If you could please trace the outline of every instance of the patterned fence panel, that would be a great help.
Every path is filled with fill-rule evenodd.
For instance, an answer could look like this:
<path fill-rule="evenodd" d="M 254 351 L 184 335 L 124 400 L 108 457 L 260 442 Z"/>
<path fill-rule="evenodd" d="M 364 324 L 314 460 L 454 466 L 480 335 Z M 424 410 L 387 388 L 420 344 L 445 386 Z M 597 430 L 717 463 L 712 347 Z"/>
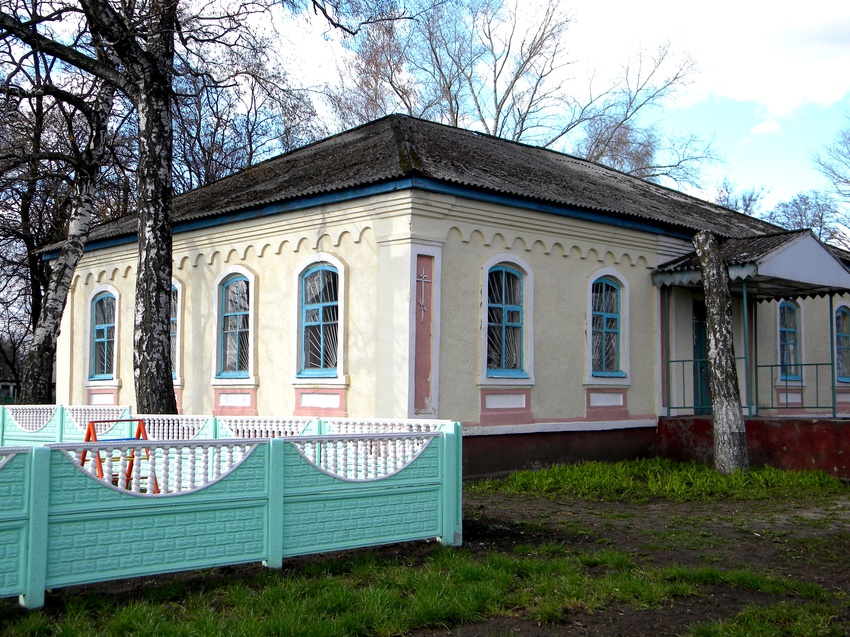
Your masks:
<path fill-rule="evenodd" d="M 441 536 L 440 446 L 438 436 L 411 436 L 405 434 L 354 438 L 327 436 L 310 439 L 286 440 L 285 454 L 283 532 L 284 555 L 288 556 L 407 541 L 420 538 Z M 407 446 L 412 451 L 397 458 L 402 464 L 389 461 L 385 474 L 381 449 Z"/>
<path fill-rule="evenodd" d="M 40 405 L 30 406 L 18 405 L 0 407 L 0 445 L 37 445 L 57 442 L 83 440 L 89 421 L 107 421 L 128 418 L 130 411 L 129 406 L 78 406 Z M 102 422 L 96 428 L 98 436 L 124 437 L 133 437 L 132 425 L 127 423 L 116 423 Z"/>
<path fill-rule="evenodd" d="M 52 446 L 47 468 L 52 488 L 47 518 L 47 556 L 44 583 L 47 588 L 150 574 L 265 560 L 268 535 L 268 445 L 259 441 L 238 441 L 251 449 L 230 470 L 212 480 L 196 478 L 192 487 L 186 478 L 175 481 L 163 475 L 163 492 L 156 494 L 151 491 L 134 492 L 112 483 L 110 476 L 100 480 L 79 462 L 80 446 L 64 444 Z M 113 451 L 109 448 L 87 445 L 90 456 Z M 182 458 L 182 449 L 172 451 L 173 458 Z M 166 451 L 160 446 L 154 454 L 162 456 Z M 141 443 L 130 443 L 141 453 Z M 173 479 L 180 472 L 172 470 Z"/>
<path fill-rule="evenodd" d="M 55 442 L 61 439 L 62 421 L 61 408 L 54 405 L 14 406 L 0 407 L 0 423 L 2 427 L 0 434 L 0 445 L 13 445 L 24 444 L 28 445 Z"/>
<path fill-rule="evenodd" d="M 344 418 L 323 418 L 321 422 L 323 427 L 323 434 L 355 434 L 388 433 L 424 433 L 436 431 L 445 426 L 449 425 L 451 421 L 443 421 L 428 419 L 366 419 Z"/>
<path fill-rule="evenodd" d="M 269 438 L 288 437 L 301 435 L 313 419 L 296 417 L 277 417 L 245 416 L 243 417 L 218 417 L 218 438 L 232 437 L 237 438 Z"/>
<path fill-rule="evenodd" d="M 148 437 L 154 440 L 190 440 L 198 438 L 215 438 L 215 418 L 208 416 L 176 415 L 137 415 L 133 418 L 143 419 Z M 247 437 L 258 437 L 256 436 L 243 436 Z"/>
<path fill-rule="evenodd" d="M 27 572 L 26 549 L 30 525 L 28 513 L 29 509 L 31 470 L 31 449 L 20 447 L 0 447 L 0 597 L 19 595 L 24 593 Z"/>
<path fill-rule="evenodd" d="M 103 440 L 90 443 L 60 443 L 31 448 L 0 448 L 0 596 L 20 595 L 22 604 L 31 608 L 44 604 L 44 589 L 130 577 L 256 561 L 278 568 L 286 556 L 430 538 L 458 546 L 461 540 L 460 493 L 460 424 L 450 423 L 433 432 L 176 441 Z"/>
<path fill-rule="evenodd" d="M 129 419 L 131 411 L 129 406 L 106 406 L 76 405 L 61 407 L 64 413 L 63 424 L 63 437 L 55 442 L 84 440 L 88 424 L 92 421 L 98 421 L 95 427 L 98 437 L 106 436 L 115 437 L 132 437 L 134 433 L 135 423 L 123 422 L 108 422 Z"/>

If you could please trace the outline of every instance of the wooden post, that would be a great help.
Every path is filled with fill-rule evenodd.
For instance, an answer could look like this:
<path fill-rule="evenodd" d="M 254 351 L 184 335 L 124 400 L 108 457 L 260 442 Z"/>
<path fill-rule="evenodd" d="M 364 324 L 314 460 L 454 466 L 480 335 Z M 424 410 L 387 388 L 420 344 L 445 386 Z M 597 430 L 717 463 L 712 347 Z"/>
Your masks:
<path fill-rule="evenodd" d="M 693 242 L 700 265 L 705 296 L 708 337 L 709 379 L 712 397 L 715 468 L 721 473 L 728 474 L 737 470 L 746 471 L 749 465 L 743 417 L 742 413 L 733 342 L 731 301 L 728 272 L 715 238 L 709 231 L 701 231 L 694 237 Z"/>

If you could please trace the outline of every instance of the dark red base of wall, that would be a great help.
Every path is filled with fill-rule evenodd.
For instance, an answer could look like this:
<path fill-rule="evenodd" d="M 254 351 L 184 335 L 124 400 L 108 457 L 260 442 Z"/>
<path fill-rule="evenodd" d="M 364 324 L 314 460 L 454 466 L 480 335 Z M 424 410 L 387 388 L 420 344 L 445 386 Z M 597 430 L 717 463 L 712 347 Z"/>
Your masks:
<path fill-rule="evenodd" d="M 468 478 L 503 475 L 515 470 L 539 468 L 561 463 L 572 463 L 591 460 L 614 461 L 653 457 L 656 434 L 654 427 L 598 431 L 538 433 L 484 436 L 465 436 L 463 440 L 463 477 Z"/>
<path fill-rule="evenodd" d="M 845 419 L 745 418 L 746 436 L 750 462 L 752 467 L 771 466 L 784 469 L 799 470 L 819 469 L 842 479 L 850 479 L 850 419 Z M 657 456 L 679 461 L 695 461 L 713 464 L 713 448 L 712 419 L 707 417 L 661 417 L 658 424 L 656 446 Z"/>

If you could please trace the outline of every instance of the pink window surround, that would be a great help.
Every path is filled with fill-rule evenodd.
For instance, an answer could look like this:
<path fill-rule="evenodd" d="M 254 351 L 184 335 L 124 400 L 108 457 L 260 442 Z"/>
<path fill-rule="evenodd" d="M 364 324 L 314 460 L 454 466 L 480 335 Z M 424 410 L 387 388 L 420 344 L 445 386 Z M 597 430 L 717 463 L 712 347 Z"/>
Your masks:
<path fill-rule="evenodd" d="M 177 407 L 178 414 L 183 414 L 182 407 L 182 395 L 183 391 L 182 388 L 175 388 L 174 390 Z"/>
<path fill-rule="evenodd" d="M 117 405 L 118 403 L 117 397 L 118 393 L 117 388 L 90 388 L 87 392 L 87 404 L 92 405 Z"/>
<path fill-rule="evenodd" d="M 347 416 L 347 389 L 343 388 L 314 389 L 306 388 L 295 388 L 295 405 L 294 416 L 332 416 L 343 417 Z"/>
<path fill-rule="evenodd" d="M 627 401 L 627 390 L 619 388 L 601 388 L 586 388 L 586 420 L 590 421 L 607 420 L 625 420 L 630 418 Z"/>
<path fill-rule="evenodd" d="M 256 405 L 256 388 L 250 388 L 240 389 L 232 388 L 214 389 L 214 403 L 213 416 L 254 416 L 258 415 Z"/>
<path fill-rule="evenodd" d="M 530 424 L 534 422 L 533 416 L 530 407 L 530 388 L 512 389 L 481 389 L 480 410 L 480 425 L 501 425 Z"/>

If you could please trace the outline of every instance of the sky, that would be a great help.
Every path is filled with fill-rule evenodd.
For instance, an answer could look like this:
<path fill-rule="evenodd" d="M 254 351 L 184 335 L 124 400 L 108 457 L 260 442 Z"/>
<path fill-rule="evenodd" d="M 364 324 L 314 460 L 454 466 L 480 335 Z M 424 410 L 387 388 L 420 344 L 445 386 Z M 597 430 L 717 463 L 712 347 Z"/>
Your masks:
<path fill-rule="evenodd" d="M 850 127 L 850 3 L 827 0 L 782 3 L 747 0 L 718 0 L 708 3 L 656 0 L 605 3 L 574 0 L 571 6 L 575 23 L 571 30 L 576 48 L 602 64 L 616 65 L 638 46 L 651 48 L 669 40 L 674 49 L 691 55 L 699 70 L 693 82 L 666 108 L 660 124 L 670 131 L 694 132 L 714 140 L 714 147 L 726 161 L 709 169 L 704 196 L 713 196 L 712 190 L 725 176 L 742 188 L 766 188 L 765 207 L 769 208 L 806 190 L 827 190 L 830 184 L 814 169 L 811 154 L 834 141 L 840 129 Z"/>
<path fill-rule="evenodd" d="M 574 74 L 586 77 L 592 70 L 598 77 L 613 76 L 627 59 L 639 49 L 652 50 L 667 42 L 678 55 L 690 55 L 699 70 L 656 117 L 660 128 L 674 134 L 695 133 L 710 140 L 723 162 L 704 168 L 703 189 L 689 192 L 711 200 L 724 176 L 740 189 L 764 188 L 763 209 L 767 210 L 803 191 L 829 189 L 829 183 L 815 170 L 811 155 L 834 141 L 840 129 L 850 127 L 850 3 L 837 0 L 810 0 L 786 4 L 756 0 L 718 0 L 708 3 L 656 0 L 632 1 L 564 0 L 565 7 L 574 19 L 565 36 Z M 293 65 L 304 70 L 306 84 L 326 79 L 333 82 L 338 73 L 335 62 L 342 56 L 321 21 L 296 19 L 291 26 L 300 36 L 307 33 L 310 44 L 293 53 Z"/>

